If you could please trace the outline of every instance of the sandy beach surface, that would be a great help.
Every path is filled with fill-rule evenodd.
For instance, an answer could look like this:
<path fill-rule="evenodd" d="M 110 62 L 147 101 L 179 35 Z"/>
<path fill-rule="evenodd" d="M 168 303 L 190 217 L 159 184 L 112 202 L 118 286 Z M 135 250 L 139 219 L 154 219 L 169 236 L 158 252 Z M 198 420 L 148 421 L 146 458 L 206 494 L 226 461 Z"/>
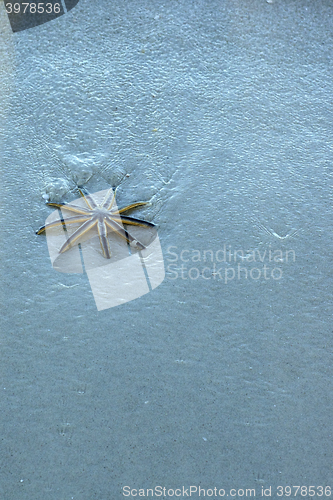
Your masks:
<path fill-rule="evenodd" d="M 332 112 L 333 3 L 325 0 L 284 1 L 274 0 L 147 1 L 81 0 L 75 8 L 58 19 L 13 35 L 2 1 L 0 5 L 1 261 L 2 301 L 0 374 L 1 433 L 0 500 L 117 500 L 134 497 L 179 498 L 199 498 L 199 485 L 208 498 L 246 497 L 246 489 L 255 489 L 256 497 L 284 498 L 278 487 L 315 486 L 315 495 L 299 490 L 295 498 L 321 496 L 328 499 L 328 486 L 333 487 L 332 454 Z M 118 207 L 138 201 L 150 202 L 134 215 L 156 223 L 164 260 L 165 279 L 156 289 L 122 305 L 98 311 L 87 274 L 63 274 L 52 268 L 45 236 L 34 234 L 53 210 L 44 203 L 79 199 L 78 185 L 94 193 L 116 185 Z"/>

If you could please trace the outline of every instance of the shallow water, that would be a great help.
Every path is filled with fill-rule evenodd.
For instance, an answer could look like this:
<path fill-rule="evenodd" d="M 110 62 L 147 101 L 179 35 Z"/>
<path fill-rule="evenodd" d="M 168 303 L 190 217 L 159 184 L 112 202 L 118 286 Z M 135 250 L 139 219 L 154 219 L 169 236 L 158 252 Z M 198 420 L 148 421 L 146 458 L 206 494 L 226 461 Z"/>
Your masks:
<path fill-rule="evenodd" d="M 120 2 L 80 0 L 78 6 L 58 20 L 12 35 L 4 8 L 0 6 L 1 46 L 1 102 L 2 240 L 1 251 L 4 310 L 1 341 L 2 392 L 0 497 L 8 500 L 123 499 L 122 487 L 225 488 L 256 488 L 256 496 L 271 486 L 273 498 L 278 498 L 277 485 L 332 485 L 332 336 L 331 319 L 332 275 L 330 271 L 332 151 L 331 129 L 332 103 L 332 2 L 319 1 L 287 2 L 257 0 Z M 77 184 L 95 192 L 118 184 L 117 201 L 120 206 L 142 199 L 151 203 L 137 214 L 157 224 L 167 275 L 158 289 L 123 305 L 98 312 L 86 274 L 59 274 L 51 266 L 45 238 L 34 234 L 52 211 L 44 202 L 77 199 Z"/>

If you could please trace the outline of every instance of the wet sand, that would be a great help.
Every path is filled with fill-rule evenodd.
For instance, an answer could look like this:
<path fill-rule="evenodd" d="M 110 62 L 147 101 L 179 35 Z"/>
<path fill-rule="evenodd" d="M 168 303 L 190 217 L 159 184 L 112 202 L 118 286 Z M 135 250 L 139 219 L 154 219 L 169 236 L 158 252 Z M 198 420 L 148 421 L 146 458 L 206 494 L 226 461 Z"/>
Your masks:
<path fill-rule="evenodd" d="M 332 6 L 320 0 L 288 3 L 278 1 L 144 2 L 81 1 L 70 13 L 45 25 L 13 35 L 2 6 L 0 10 L 2 59 L 1 68 L 2 274 L 4 310 L 1 339 L 1 440 L 0 497 L 7 500 L 122 499 L 128 485 L 131 489 L 196 487 L 225 489 L 254 488 L 260 497 L 262 488 L 272 487 L 272 498 L 277 498 L 277 485 L 332 485 L 332 359 L 330 250 L 332 246 L 330 189 L 332 165 L 331 127 L 332 101 Z M 134 201 L 150 201 L 150 205 L 135 213 L 157 224 L 167 274 L 162 284 L 151 292 L 125 304 L 98 312 L 87 275 L 58 273 L 51 266 L 45 237 L 34 234 L 51 213 L 44 200 L 71 202 L 78 197 L 78 183 L 93 193 L 119 184 L 116 203 L 123 206 Z"/>

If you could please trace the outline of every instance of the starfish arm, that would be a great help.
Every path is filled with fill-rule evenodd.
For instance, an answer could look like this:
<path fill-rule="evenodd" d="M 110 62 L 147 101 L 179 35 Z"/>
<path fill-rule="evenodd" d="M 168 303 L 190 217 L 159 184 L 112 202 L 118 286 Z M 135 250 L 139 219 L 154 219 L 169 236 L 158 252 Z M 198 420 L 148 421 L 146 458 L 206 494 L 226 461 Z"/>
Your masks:
<path fill-rule="evenodd" d="M 51 207 L 62 208 L 65 204 L 66 203 L 61 203 L 47 202 L 46 205 Z"/>
<path fill-rule="evenodd" d="M 62 246 L 59 251 L 59 253 L 62 253 L 69 249 L 79 238 L 85 234 L 97 224 L 97 220 L 98 219 L 94 218 L 87 221 L 80 226 L 67 240 Z"/>
<path fill-rule="evenodd" d="M 105 224 L 114 231 L 127 241 L 129 243 L 136 243 L 137 248 L 142 249 L 146 248 L 145 247 L 145 246 L 137 240 L 129 233 L 123 229 L 123 227 L 109 217 L 108 216 L 105 220 Z"/>
<path fill-rule="evenodd" d="M 47 203 L 48 206 L 55 207 L 59 209 L 67 210 L 75 213 L 84 214 L 89 214 L 90 212 L 90 210 L 84 207 L 80 207 L 75 205 L 69 204 L 63 204 L 51 203 Z"/>
<path fill-rule="evenodd" d="M 79 190 L 80 194 L 84 199 L 90 210 L 92 210 L 98 206 L 92 197 L 86 190 L 84 191 L 80 189 Z"/>
<path fill-rule="evenodd" d="M 119 223 L 121 223 L 131 225 L 146 227 L 155 227 L 155 224 L 139 219 L 126 216 L 120 216 L 112 215 L 112 219 Z"/>
<path fill-rule="evenodd" d="M 112 210 L 111 209 L 114 204 L 116 195 L 116 188 L 113 192 L 113 190 L 111 187 L 109 191 L 108 191 L 102 204 L 102 207 L 108 210 Z"/>
<path fill-rule="evenodd" d="M 61 225 L 65 226 L 67 224 L 75 223 L 84 222 L 90 219 L 91 218 L 83 215 L 82 216 L 78 216 L 61 219 L 58 219 L 39 228 L 36 232 L 37 235 L 41 234 L 47 229 L 48 229 L 61 226 Z"/>
<path fill-rule="evenodd" d="M 107 236 L 107 229 L 104 220 L 98 219 L 97 229 L 98 229 L 99 238 L 102 250 L 105 257 L 105 258 L 110 259 L 111 257 L 111 253 Z"/>
<path fill-rule="evenodd" d="M 119 213 L 122 213 L 136 208 L 139 207 L 149 204 L 146 202 L 136 202 L 138 203 L 134 203 L 127 206 L 118 210 Z"/>

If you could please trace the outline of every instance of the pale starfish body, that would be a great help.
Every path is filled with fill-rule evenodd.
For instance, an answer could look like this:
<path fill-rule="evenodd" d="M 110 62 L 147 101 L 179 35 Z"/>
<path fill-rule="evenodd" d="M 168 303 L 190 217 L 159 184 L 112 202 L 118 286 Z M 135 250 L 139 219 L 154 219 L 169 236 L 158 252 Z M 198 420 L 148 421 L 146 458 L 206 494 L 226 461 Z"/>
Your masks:
<path fill-rule="evenodd" d="M 111 252 L 108 239 L 108 231 L 113 231 L 135 247 L 140 250 L 146 247 L 124 229 L 122 225 L 129 225 L 145 227 L 155 227 L 153 223 L 127 216 L 122 214 L 130 210 L 146 205 L 146 202 L 137 202 L 120 209 L 115 206 L 115 198 L 116 192 L 111 188 L 107 193 L 101 204 L 97 204 L 93 197 L 89 194 L 79 190 L 87 206 L 83 207 L 71 204 L 66 204 L 48 203 L 49 206 L 74 213 L 75 215 L 62 219 L 58 219 L 41 227 L 35 234 L 41 234 L 48 229 L 75 223 L 81 224 L 80 227 L 73 232 L 59 250 L 59 253 L 63 253 L 70 248 L 92 229 L 97 227 L 98 234 L 104 257 L 110 260 L 111 256 Z"/>

